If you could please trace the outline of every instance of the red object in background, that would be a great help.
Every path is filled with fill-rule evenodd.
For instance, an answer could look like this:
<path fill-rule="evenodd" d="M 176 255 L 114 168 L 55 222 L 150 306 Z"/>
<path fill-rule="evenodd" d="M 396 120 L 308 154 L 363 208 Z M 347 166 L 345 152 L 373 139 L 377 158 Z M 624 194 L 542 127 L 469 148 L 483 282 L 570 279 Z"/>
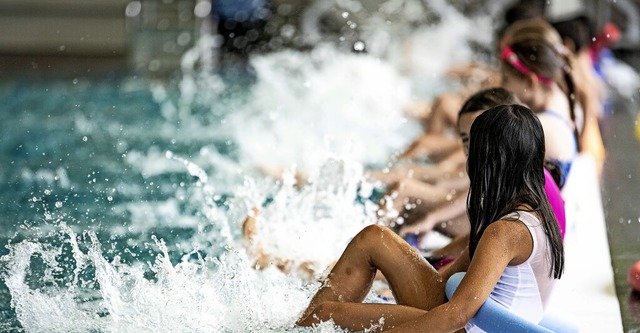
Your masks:
<path fill-rule="evenodd" d="M 627 280 L 630 285 L 635 291 L 640 292 L 640 260 L 633 265 L 631 267 L 628 272 Z"/>
<path fill-rule="evenodd" d="M 592 51 L 596 53 L 603 49 L 612 45 L 620 40 L 621 34 L 619 28 L 613 23 L 610 22 L 605 24 L 601 31 L 594 38 L 592 42 L 591 47 Z"/>

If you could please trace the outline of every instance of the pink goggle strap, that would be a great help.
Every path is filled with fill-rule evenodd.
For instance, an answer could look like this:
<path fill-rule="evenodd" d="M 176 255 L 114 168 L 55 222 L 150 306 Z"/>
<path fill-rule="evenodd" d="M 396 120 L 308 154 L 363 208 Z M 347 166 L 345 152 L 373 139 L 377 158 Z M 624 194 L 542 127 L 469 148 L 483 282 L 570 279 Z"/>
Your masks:
<path fill-rule="evenodd" d="M 553 81 L 532 71 L 525 65 L 520 61 L 518 57 L 510 47 L 505 47 L 501 53 L 501 58 L 507 62 L 511 65 L 521 73 L 525 75 L 530 73 L 534 73 L 541 83 L 545 85 L 550 85 Z"/>

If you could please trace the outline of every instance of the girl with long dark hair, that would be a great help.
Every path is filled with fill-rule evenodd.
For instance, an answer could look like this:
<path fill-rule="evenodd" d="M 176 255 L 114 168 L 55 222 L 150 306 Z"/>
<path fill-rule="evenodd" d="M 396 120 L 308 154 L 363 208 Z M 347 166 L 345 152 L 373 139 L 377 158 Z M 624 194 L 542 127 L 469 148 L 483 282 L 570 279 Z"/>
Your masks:
<path fill-rule="evenodd" d="M 475 120 L 471 128 L 468 165 L 470 185 L 467 207 L 471 228 L 469 247 L 454 263 L 438 272 L 410 245 L 388 228 L 377 225 L 368 226 L 354 237 L 298 321 L 299 325 L 307 326 L 331 319 L 339 326 L 352 330 L 361 330 L 377 325 L 377 330 L 395 332 L 421 331 L 436 332 L 451 332 L 464 328 L 471 332 L 479 330 L 468 323 L 489 296 L 516 314 L 535 322 L 541 319 L 555 280 L 562 275 L 564 264 L 564 253 L 557 224 L 544 191 L 543 163 L 545 154 L 544 134 L 538 118 L 526 107 L 518 105 L 502 105 L 486 111 Z M 386 278 L 398 304 L 368 304 L 362 303 L 370 288 L 378 269 Z M 452 298 L 446 302 L 443 286 L 452 274 L 463 271 L 467 273 Z"/>

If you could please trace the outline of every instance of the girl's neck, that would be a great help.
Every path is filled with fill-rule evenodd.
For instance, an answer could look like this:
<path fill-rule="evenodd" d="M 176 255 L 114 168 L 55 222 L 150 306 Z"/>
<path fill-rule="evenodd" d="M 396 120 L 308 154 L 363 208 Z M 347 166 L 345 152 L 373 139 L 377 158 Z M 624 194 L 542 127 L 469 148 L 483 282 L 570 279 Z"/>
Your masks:
<path fill-rule="evenodd" d="M 570 116 L 570 108 L 568 98 L 565 92 L 560 89 L 556 84 L 552 84 L 549 91 L 546 95 L 546 97 L 542 104 L 543 110 L 539 110 L 541 112 L 545 110 L 551 110 L 563 116 L 567 120 L 571 119 Z"/>

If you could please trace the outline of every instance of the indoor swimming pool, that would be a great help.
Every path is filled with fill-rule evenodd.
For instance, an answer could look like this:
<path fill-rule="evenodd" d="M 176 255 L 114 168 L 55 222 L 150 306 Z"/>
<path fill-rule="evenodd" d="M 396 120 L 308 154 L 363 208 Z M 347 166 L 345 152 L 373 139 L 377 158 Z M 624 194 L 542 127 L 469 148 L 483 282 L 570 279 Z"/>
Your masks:
<path fill-rule="evenodd" d="M 366 177 L 367 170 L 389 168 L 396 156 L 422 131 L 420 123 L 404 111 L 417 99 L 431 101 L 437 94 L 459 87 L 445 76 L 446 68 L 486 58 L 492 44 L 492 18 L 499 5 L 468 18 L 440 1 L 434 1 L 435 24 L 411 27 L 410 9 L 389 18 L 408 15 L 401 24 L 383 20 L 382 14 L 363 23 L 362 35 L 372 42 L 346 48 L 323 42 L 305 50 L 289 49 L 251 56 L 246 64 L 210 71 L 203 68 L 210 36 L 204 36 L 181 59 L 181 69 L 165 77 L 146 76 L 127 67 L 92 73 L 32 72 L 7 76 L 0 80 L 0 124 L 0 332 L 343 332 L 329 321 L 313 328 L 299 328 L 293 324 L 321 283 L 308 277 L 322 274 L 359 230 L 378 221 L 377 200 L 384 188 Z M 598 180 L 587 175 L 568 191 L 581 198 L 570 201 L 573 217 L 596 219 L 594 229 L 574 221 L 572 239 L 583 238 L 567 251 L 573 255 L 592 249 L 593 255 L 574 262 L 552 309 L 563 312 L 585 332 L 597 332 L 603 327 L 622 330 L 611 260 L 621 260 L 607 247 L 613 238 L 603 222 L 629 216 L 610 203 L 621 188 L 611 165 L 604 171 L 606 197 L 602 200 Z M 257 238 L 263 250 L 288 262 L 311 262 L 301 271 L 286 265 L 261 267 L 243 231 L 243 221 L 257 210 Z M 606 134 L 628 124 L 638 110 L 615 115 L 602 132 Z M 584 279 L 586 259 L 604 266 L 591 280 Z M 630 326 L 640 323 L 632 312 L 634 299 L 623 313 Z M 384 302 L 375 285 L 367 300 Z M 625 155 L 623 148 L 611 150 L 609 157 Z M 430 61 L 419 61 L 425 53 L 431 55 Z M 340 15 L 347 22 L 350 14 L 346 11 Z M 624 234 L 621 221 L 616 232 Z M 586 161 L 585 174 L 593 167 Z"/>

